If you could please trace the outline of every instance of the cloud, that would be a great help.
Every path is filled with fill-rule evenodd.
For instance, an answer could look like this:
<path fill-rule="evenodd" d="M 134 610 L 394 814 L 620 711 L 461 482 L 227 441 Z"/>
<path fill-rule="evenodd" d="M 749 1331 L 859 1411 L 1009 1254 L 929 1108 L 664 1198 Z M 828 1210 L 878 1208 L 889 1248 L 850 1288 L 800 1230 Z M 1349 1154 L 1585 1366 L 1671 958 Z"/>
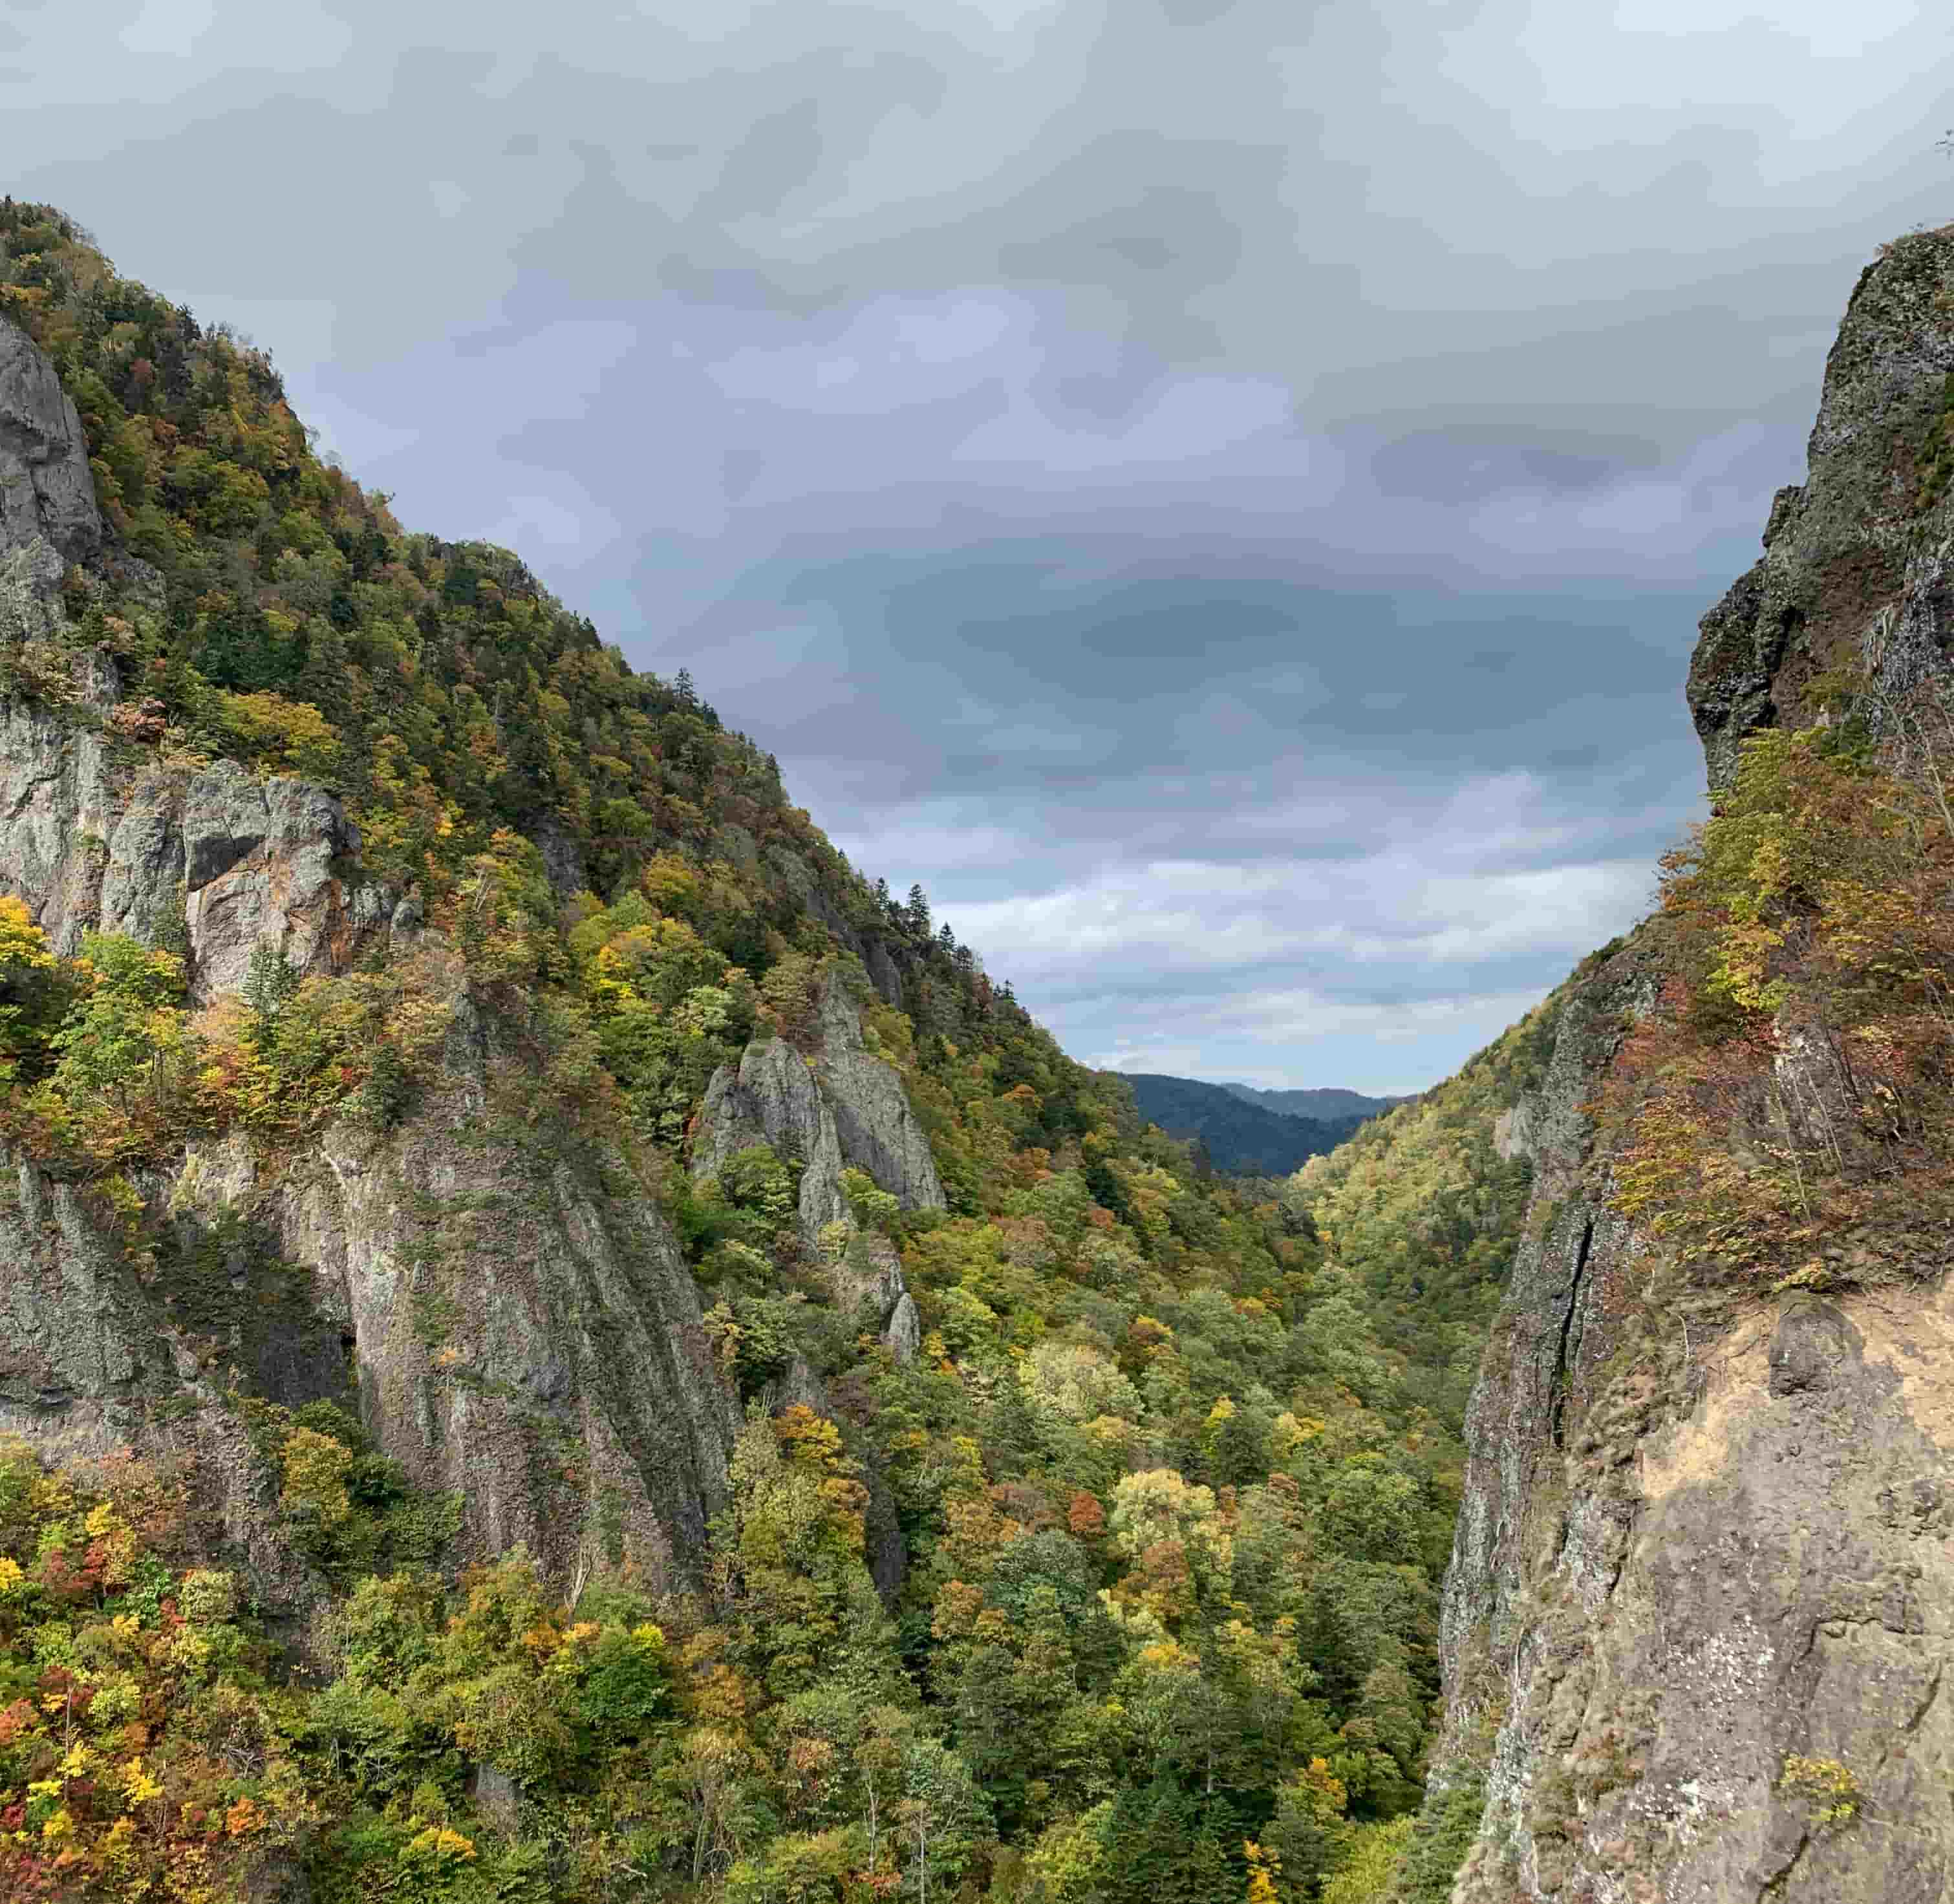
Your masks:
<path fill-rule="evenodd" d="M 642 665 L 691 672 L 865 870 L 925 882 L 947 916 L 1082 1052 L 1178 1053 L 1168 1068 L 1282 1082 L 1396 1086 L 1437 1076 L 1635 912 L 1640 869 L 1698 808 L 1701 770 L 1679 692 L 1697 615 L 1752 555 L 1771 491 L 1797 476 L 1824 353 L 1854 275 L 1877 242 L 1946 211 L 1946 24 L 1926 5 L 1454 0 L 1425 8 L 1283 0 L 680 1 L 443 8 L 366 0 L 107 0 L 15 9 L 0 54 L 16 190 L 64 203 L 129 271 L 270 347 L 322 441 L 420 526 L 509 539 Z"/>

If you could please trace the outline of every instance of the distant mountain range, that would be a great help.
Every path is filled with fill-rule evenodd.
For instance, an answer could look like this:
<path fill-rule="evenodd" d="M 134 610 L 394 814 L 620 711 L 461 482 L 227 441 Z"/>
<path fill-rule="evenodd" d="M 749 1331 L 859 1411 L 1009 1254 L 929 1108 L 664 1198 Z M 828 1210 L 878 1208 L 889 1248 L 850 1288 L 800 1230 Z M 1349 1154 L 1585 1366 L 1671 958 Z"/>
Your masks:
<path fill-rule="evenodd" d="M 1244 1100 L 1286 1114 L 1317 1120 L 1366 1119 L 1408 1101 L 1405 1097 L 1374 1097 L 1338 1088 L 1269 1090 L 1236 1082 L 1226 1082 L 1218 1087 Z"/>
<path fill-rule="evenodd" d="M 1215 1169 L 1227 1173 L 1277 1176 L 1290 1174 L 1312 1156 L 1326 1154 L 1346 1139 L 1365 1121 L 1400 1101 L 1335 1089 L 1264 1092 L 1241 1084 L 1217 1084 L 1159 1074 L 1120 1073 L 1133 1092 L 1140 1114 L 1174 1137 L 1202 1142 Z"/>

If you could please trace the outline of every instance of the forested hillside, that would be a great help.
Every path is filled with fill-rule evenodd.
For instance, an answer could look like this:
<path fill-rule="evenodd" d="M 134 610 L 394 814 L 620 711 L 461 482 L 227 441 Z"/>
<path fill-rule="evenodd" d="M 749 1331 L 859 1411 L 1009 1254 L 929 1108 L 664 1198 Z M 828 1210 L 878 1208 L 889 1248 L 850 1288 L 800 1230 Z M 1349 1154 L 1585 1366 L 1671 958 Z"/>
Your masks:
<path fill-rule="evenodd" d="M 1157 1074 L 1122 1073 L 1142 1114 L 1171 1135 L 1200 1147 L 1214 1169 L 1233 1174 L 1286 1176 L 1308 1159 L 1334 1149 L 1361 1125 L 1367 1112 L 1327 1119 L 1283 1113 L 1241 1098 L 1231 1087 Z"/>
<path fill-rule="evenodd" d="M 1202 1175 L 1114 1082 L 1073 1064 L 948 932 L 851 867 L 689 681 L 638 674 L 505 551 L 420 536 L 313 449 L 266 357 L 120 276 L 58 212 L 0 208 L 0 327 L 25 393 L 51 364 L 83 431 L 95 507 L 0 520 L 0 751 L 19 825 L 0 872 L 0 1136 L 9 1152 L 0 1449 L 0 1893 L 24 1898 L 810 1900 L 979 1894 L 1067 1903 L 1368 1897 L 1417 1802 L 1436 1714 L 1438 1586 L 1458 1498 L 1466 1373 L 1515 1239 L 1527 1167 L 1494 1128 L 1537 1070 L 1552 1003 L 1461 1073 L 1266 1198 Z M 52 497 L 24 451 L 20 495 Z"/>
<path fill-rule="evenodd" d="M 1220 1087 L 1243 1101 L 1287 1114 L 1321 1120 L 1368 1117 L 1382 1114 L 1404 1099 L 1396 1097 L 1376 1097 L 1340 1088 L 1264 1089 L 1230 1081 Z"/>

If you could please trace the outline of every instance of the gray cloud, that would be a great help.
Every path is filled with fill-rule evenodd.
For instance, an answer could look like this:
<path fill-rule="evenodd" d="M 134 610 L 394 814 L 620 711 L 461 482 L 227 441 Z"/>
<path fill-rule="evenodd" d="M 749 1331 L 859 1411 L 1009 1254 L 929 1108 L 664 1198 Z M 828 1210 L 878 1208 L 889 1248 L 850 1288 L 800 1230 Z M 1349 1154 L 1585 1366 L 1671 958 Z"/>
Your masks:
<path fill-rule="evenodd" d="M 1916 3 L 1630 0 L 1607 14 L 1544 0 L 1452 0 L 1422 8 L 1227 0 L 922 0 L 900 8 L 824 0 L 451 8 L 401 0 L 108 0 L 92 8 L 16 6 L 0 40 L 11 189 L 63 203 L 129 271 L 266 343 L 325 441 L 416 523 L 513 542 L 644 665 L 690 668 L 727 715 L 780 755 L 791 786 L 867 871 L 925 881 L 947 916 L 1084 1056 L 1212 1075 L 1401 1089 L 1448 1069 L 1642 904 L 1652 856 L 1695 808 L 1701 774 L 1679 696 L 1695 616 L 1751 554 L 1770 490 L 1797 476 L 1824 352 L 1854 275 L 1878 240 L 1948 210 L 1954 177 L 1935 154 L 1954 46 L 1941 11 Z"/>

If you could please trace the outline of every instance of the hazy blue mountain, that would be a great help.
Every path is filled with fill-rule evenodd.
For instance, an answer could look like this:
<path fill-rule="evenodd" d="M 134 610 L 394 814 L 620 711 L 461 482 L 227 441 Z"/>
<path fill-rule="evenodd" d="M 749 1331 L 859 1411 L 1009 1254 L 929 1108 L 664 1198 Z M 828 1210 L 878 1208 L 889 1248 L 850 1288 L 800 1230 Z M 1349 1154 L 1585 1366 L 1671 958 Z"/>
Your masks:
<path fill-rule="evenodd" d="M 1338 1088 L 1263 1089 L 1238 1082 L 1227 1082 L 1218 1086 L 1241 1099 L 1285 1114 L 1317 1120 L 1361 1119 L 1378 1115 L 1407 1099 L 1402 1097 L 1374 1097 Z"/>
<path fill-rule="evenodd" d="M 1140 1114 L 1174 1136 L 1202 1141 L 1216 1170 L 1233 1174 L 1282 1175 L 1292 1172 L 1312 1156 L 1326 1154 L 1348 1138 L 1373 1113 L 1369 1110 L 1329 1117 L 1297 1115 L 1270 1108 L 1237 1095 L 1235 1088 L 1159 1074 L 1120 1073 L 1133 1089 Z M 1357 1104 L 1384 1108 L 1381 1101 L 1365 1099 L 1351 1093 L 1324 1092 L 1320 1095 L 1349 1098 Z"/>

